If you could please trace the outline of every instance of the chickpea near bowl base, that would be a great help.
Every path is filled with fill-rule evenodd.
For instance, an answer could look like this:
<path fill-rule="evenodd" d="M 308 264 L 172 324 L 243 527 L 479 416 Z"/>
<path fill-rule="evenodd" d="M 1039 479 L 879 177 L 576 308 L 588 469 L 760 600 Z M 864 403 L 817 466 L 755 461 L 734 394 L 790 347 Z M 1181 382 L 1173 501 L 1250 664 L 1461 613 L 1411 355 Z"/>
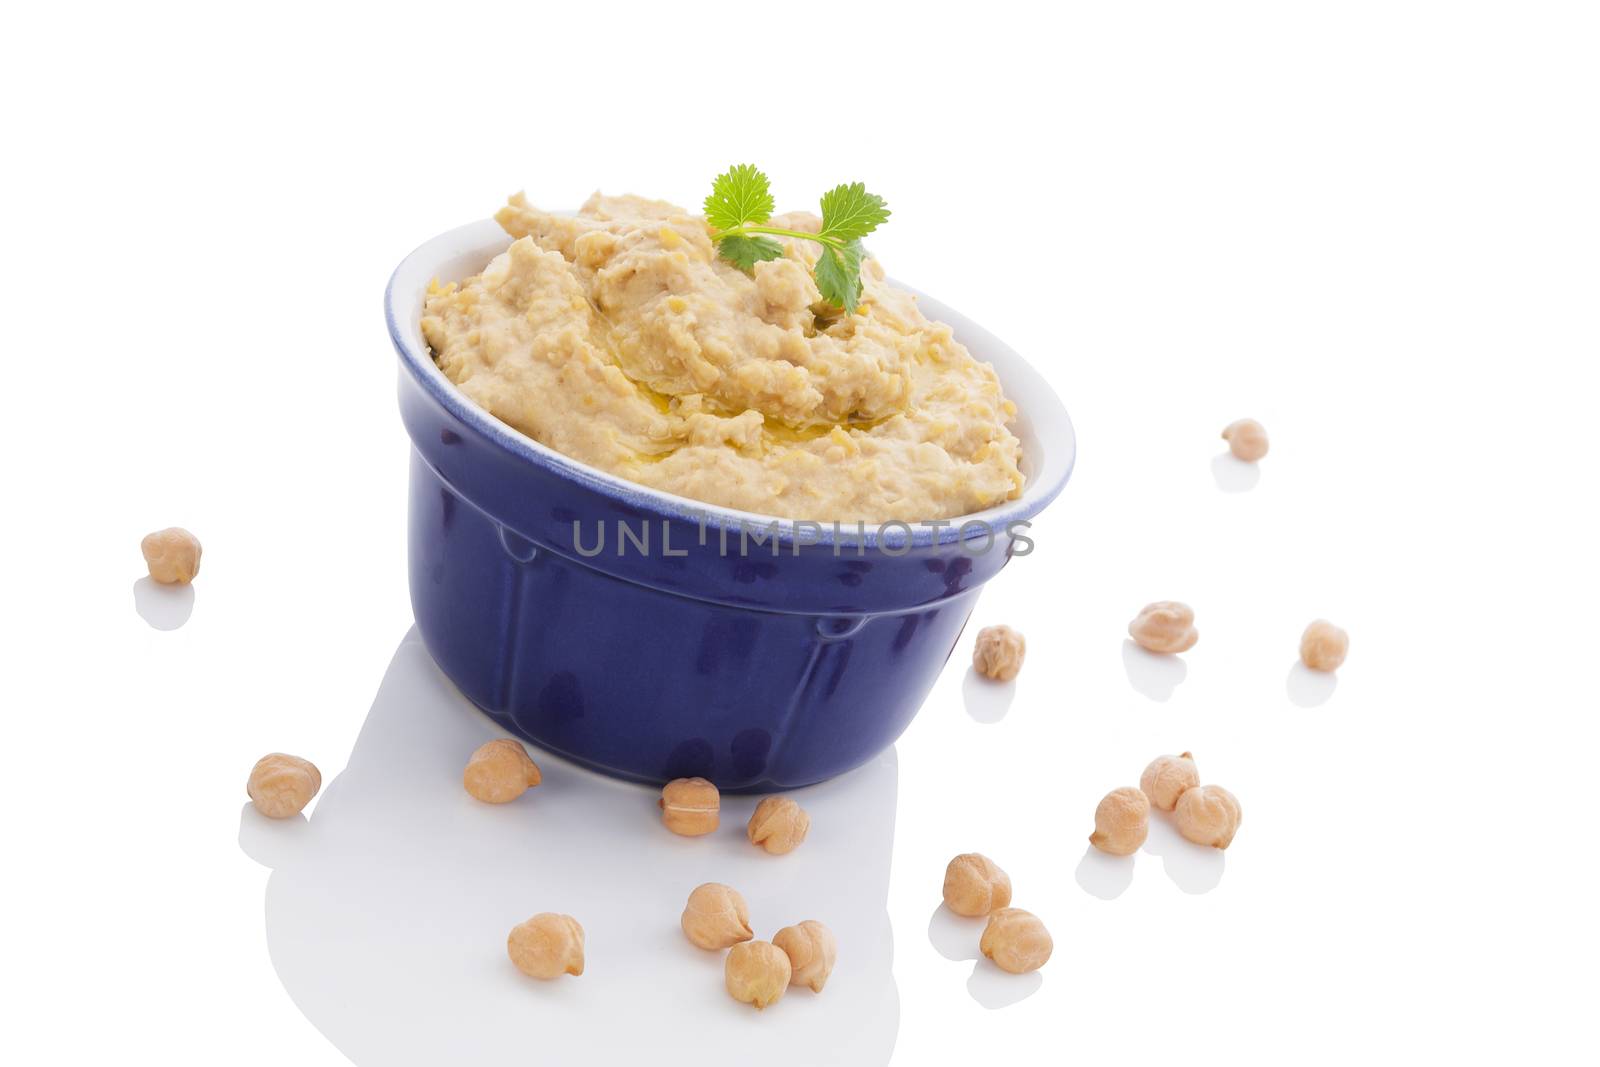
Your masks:
<path fill-rule="evenodd" d="M 575 216 L 539 211 L 518 194 L 495 217 L 514 242 L 475 277 L 429 287 L 420 328 L 441 370 L 470 400 L 540 443 L 606 472 L 690 499 L 781 518 L 844 522 L 927 521 L 978 512 L 1021 494 L 1020 443 L 1006 426 L 1016 413 L 991 366 L 974 359 L 947 326 L 924 318 L 913 295 L 889 283 L 876 259 L 862 262 L 860 304 L 852 315 L 825 302 L 812 275 L 821 247 L 810 241 L 782 238 L 783 255 L 745 271 L 719 257 L 708 221 L 662 201 L 595 194 Z M 795 232 L 817 232 L 820 219 L 797 212 L 770 220 Z"/>

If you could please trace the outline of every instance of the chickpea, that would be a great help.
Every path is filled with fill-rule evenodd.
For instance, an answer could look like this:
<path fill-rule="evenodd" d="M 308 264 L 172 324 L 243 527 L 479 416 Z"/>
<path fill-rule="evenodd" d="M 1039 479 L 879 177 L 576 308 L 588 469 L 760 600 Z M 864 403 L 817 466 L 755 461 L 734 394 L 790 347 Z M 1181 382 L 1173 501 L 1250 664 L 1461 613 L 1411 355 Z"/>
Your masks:
<path fill-rule="evenodd" d="M 1317 619 L 1308 626 L 1302 636 L 1300 646 L 1300 657 L 1307 667 L 1320 671 L 1333 671 L 1340 667 L 1346 658 L 1349 642 L 1347 632 L 1324 619 Z"/>
<path fill-rule="evenodd" d="M 554 913 L 540 913 L 514 927 L 508 936 L 507 949 L 511 960 L 522 973 L 530 977 L 547 980 L 566 974 L 581 976 L 584 971 L 584 930 L 572 916 Z"/>
<path fill-rule="evenodd" d="M 754 1004 L 757 1009 L 762 1009 L 781 998 L 790 983 L 792 966 L 786 953 L 771 943 L 763 941 L 747 941 L 733 946 L 725 963 L 725 987 L 737 1001 Z"/>
<path fill-rule="evenodd" d="M 998 910 L 991 914 L 980 940 L 980 951 L 1004 971 L 1015 974 L 1023 974 L 1036 970 L 1049 960 L 1053 950 L 1053 940 L 1041 920 L 1025 910 L 1007 907 Z"/>
<path fill-rule="evenodd" d="M 1095 848 L 1112 855 L 1125 856 L 1134 853 L 1147 839 L 1150 801 L 1141 790 L 1130 787 L 1122 787 L 1109 792 L 1101 801 L 1095 811 L 1095 831 L 1088 839 Z"/>
<path fill-rule="evenodd" d="M 1180 653 L 1192 648 L 1199 638 L 1193 625 L 1194 613 L 1188 605 L 1173 600 L 1148 604 L 1129 625 L 1128 631 L 1133 640 L 1147 650 L 1158 653 Z"/>
<path fill-rule="evenodd" d="M 1182 792 L 1198 785 L 1200 780 L 1197 768 L 1191 753 L 1185 752 L 1178 756 L 1160 756 L 1149 764 L 1141 776 L 1140 789 L 1156 809 L 1171 812 Z"/>
<path fill-rule="evenodd" d="M 541 773 L 521 743 L 509 738 L 502 738 L 487 742 L 474 751 L 466 765 L 463 777 L 464 787 L 471 796 L 486 803 L 501 804 L 515 800 L 529 788 L 541 784 Z"/>
<path fill-rule="evenodd" d="M 1225 427 L 1220 436 L 1228 442 L 1231 453 L 1238 459 L 1249 462 L 1257 461 L 1268 453 L 1268 440 L 1265 428 L 1258 422 L 1249 418 L 1237 420 Z"/>
<path fill-rule="evenodd" d="M 141 548 L 151 579 L 164 584 L 189 584 L 198 573 L 202 550 L 199 540 L 188 531 L 178 527 L 172 527 L 146 535 L 141 541 Z"/>
<path fill-rule="evenodd" d="M 725 884 L 706 882 L 691 892 L 681 917 L 681 926 L 689 940 L 698 947 L 708 950 L 720 950 L 741 942 L 750 940 L 753 936 L 746 902 L 740 893 Z"/>
<path fill-rule="evenodd" d="M 807 985 L 813 992 L 821 992 L 835 964 L 837 955 L 837 942 L 831 931 L 818 920 L 805 920 L 799 924 L 783 928 L 773 937 L 773 943 L 788 956 L 791 966 L 791 984 Z"/>
<path fill-rule="evenodd" d="M 943 895 L 946 906 L 959 915 L 970 917 L 984 916 L 999 908 L 1009 905 L 1012 897 L 1012 885 L 1007 873 L 986 856 L 975 853 L 957 855 L 947 866 L 943 887 Z"/>
<path fill-rule="evenodd" d="M 694 777 L 673 780 L 664 787 L 660 801 L 663 823 L 671 831 L 682 836 L 701 836 L 716 831 L 720 822 L 720 794 L 715 785 L 704 778 Z"/>
<path fill-rule="evenodd" d="M 774 855 L 787 854 L 799 846 L 807 835 L 810 824 L 809 815 L 791 798 L 779 796 L 768 796 L 758 804 L 747 826 L 748 840 Z"/>
<path fill-rule="evenodd" d="M 321 774 L 313 764 L 299 757 L 280 753 L 272 753 L 262 758 L 254 765 L 247 783 L 247 793 L 254 806 L 265 816 L 276 819 L 288 818 L 300 813 L 321 788 Z"/>
<path fill-rule="evenodd" d="M 995 681 L 1008 682 L 1016 678 L 1022 666 L 1026 648 L 1023 635 L 1009 626 L 997 625 L 984 628 L 978 633 L 973 652 L 973 666 L 978 673 Z"/>
<path fill-rule="evenodd" d="M 1215 785 L 1207 785 L 1185 791 L 1179 798 L 1175 810 L 1177 828 L 1183 837 L 1194 843 L 1226 849 L 1234 838 L 1242 818 L 1241 808 L 1236 798 L 1227 790 Z"/>

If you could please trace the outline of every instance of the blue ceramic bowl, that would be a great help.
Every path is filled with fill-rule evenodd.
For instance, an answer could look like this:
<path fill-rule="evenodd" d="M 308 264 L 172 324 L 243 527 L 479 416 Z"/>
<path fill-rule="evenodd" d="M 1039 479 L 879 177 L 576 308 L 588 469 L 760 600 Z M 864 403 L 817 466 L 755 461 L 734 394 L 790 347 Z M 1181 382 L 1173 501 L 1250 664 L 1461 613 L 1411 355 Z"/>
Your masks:
<path fill-rule="evenodd" d="M 909 724 L 951 653 L 983 585 L 1026 545 L 1025 524 L 1060 492 L 1071 471 L 1076 446 L 1066 413 L 1046 382 L 993 335 L 930 298 L 920 297 L 926 314 L 949 324 L 977 358 L 991 362 L 1020 413 L 1013 428 L 1023 443 L 1024 496 L 942 527 L 833 528 L 742 513 L 655 491 L 579 463 L 533 441 L 475 406 L 438 370 L 420 333 L 420 311 L 430 279 L 459 280 L 478 272 L 509 243 L 497 224 L 486 220 L 443 234 L 411 253 L 396 269 L 384 297 L 388 327 L 400 359 L 399 405 L 411 441 L 409 572 L 416 625 L 436 663 L 463 693 L 510 732 L 608 775 L 649 782 L 700 775 L 731 791 L 764 791 L 805 786 L 854 768 L 890 745 Z"/>

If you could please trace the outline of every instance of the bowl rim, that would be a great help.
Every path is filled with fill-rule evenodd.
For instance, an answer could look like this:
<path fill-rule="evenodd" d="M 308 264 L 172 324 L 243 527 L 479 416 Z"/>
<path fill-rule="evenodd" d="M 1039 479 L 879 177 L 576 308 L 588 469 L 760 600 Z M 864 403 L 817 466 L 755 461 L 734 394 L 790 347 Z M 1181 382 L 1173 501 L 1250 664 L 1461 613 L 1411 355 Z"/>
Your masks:
<path fill-rule="evenodd" d="M 950 325 L 970 352 L 974 332 L 985 352 L 1001 349 L 1012 365 L 1000 376 L 1007 397 L 1028 420 L 1045 419 L 1058 442 L 1058 453 L 1047 468 L 1029 477 L 1020 496 L 991 508 L 940 520 L 851 523 L 786 518 L 730 508 L 652 488 L 578 461 L 534 440 L 474 403 L 439 369 L 420 333 L 420 299 L 445 262 L 473 253 L 499 254 L 488 249 L 498 242 L 507 248 L 513 239 L 491 218 L 459 226 L 423 242 L 399 262 L 385 286 L 383 301 L 387 330 L 403 365 L 434 400 L 461 421 L 517 457 L 624 504 L 711 529 L 774 531 L 780 543 L 891 549 L 898 552 L 996 535 L 1030 519 L 1060 495 L 1076 463 L 1076 438 L 1070 419 L 1050 384 L 1010 346 L 934 297 L 892 279 L 895 285 L 916 295 L 919 305 L 932 304 L 928 317 Z M 418 313 L 402 316 L 396 306 L 399 295 L 417 298 Z M 974 357 L 993 366 L 993 362 L 974 350 Z M 1015 390 L 1016 378 L 1028 379 Z M 947 320 L 961 319 L 961 328 Z"/>

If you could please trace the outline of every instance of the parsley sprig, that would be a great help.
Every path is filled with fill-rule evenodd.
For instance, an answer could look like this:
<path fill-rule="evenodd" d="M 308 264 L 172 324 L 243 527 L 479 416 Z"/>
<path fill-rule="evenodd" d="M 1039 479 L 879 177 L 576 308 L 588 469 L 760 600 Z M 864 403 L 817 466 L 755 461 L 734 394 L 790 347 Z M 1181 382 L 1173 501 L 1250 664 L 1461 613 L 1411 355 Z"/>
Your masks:
<path fill-rule="evenodd" d="M 840 184 L 821 197 L 822 224 L 817 234 L 768 226 L 774 205 L 768 177 L 751 164 L 734 165 L 714 180 L 713 189 L 704 202 L 705 217 L 714 229 L 719 255 L 748 274 L 756 263 L 782 257 L 784 247 L 772 237 L 787 237 L 815 242 L 823 247 L 814 272 L 819 291 L 826 300 L 851 314 L 856 310 L 862 290 L 860 268 L 865 252 L 860 240 L 890 217 L 886 202 L 859 183 Z"/>

